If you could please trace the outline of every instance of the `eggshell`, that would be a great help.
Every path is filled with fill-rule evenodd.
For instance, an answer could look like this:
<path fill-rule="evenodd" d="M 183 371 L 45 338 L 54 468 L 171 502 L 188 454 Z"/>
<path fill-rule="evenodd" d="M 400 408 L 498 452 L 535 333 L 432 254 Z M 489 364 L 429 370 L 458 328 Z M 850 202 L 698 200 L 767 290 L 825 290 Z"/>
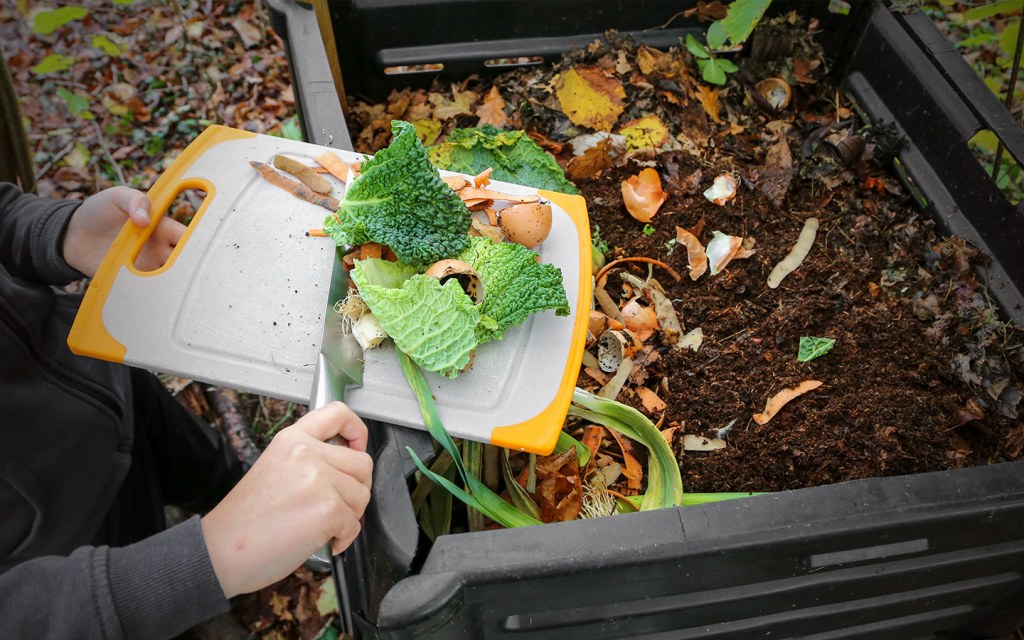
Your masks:
<path fill-rule="evenodd" d="M 497 222 L 508 239 L 531 249 L 535 247 L 545 240 L 551 230 L 552 222 L 552 210 L 550 204 L 541 203 L 514 204 L 497 212 Z"/>

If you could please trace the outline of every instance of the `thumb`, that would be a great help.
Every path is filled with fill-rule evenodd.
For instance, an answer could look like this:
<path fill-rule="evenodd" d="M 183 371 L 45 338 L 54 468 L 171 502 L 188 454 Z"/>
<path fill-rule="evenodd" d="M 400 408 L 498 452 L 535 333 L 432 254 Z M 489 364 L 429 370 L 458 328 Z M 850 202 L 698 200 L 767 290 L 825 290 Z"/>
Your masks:
<path fill-rule="evenodd" d="M 127 214 L 134 224 L 140 227 L 147 227 L 150 222 L 150 201 L 145 194 L 137 190 L 127 187 L 117 187 L 112 189 L 110 194 L 112 203 L 121 210 Z"/>

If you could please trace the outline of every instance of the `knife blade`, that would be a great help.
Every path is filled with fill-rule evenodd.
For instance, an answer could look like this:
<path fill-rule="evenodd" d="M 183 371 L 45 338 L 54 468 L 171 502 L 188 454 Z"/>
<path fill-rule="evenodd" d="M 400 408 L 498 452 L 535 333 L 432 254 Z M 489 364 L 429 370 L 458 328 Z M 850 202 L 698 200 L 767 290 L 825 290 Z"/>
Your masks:
<path fill-rule="evenodd" d="M 343 247 L 336 247 L 331 279 L 324 317 L 324 330 L 311 393 L 310 408 L 315 410 L 334 401 L 343 401 L 348 387 L 361 385 L 363 378 L 363 350 L 352 333 L 350 321 L 335 310 L 335 305 L 348 295 L 347 281 L 348 273 L 343 264 Z M 350 635 L 354 632 L 351 600 L 340 559 L 345 554 L 333 555 L 330 540 L 324 548 L 309 559 L 323 570 L 329 566 L 336 593 L 343 632 Z M 340 445 L 347 444 L 336 437 L 329 442 Z"/>

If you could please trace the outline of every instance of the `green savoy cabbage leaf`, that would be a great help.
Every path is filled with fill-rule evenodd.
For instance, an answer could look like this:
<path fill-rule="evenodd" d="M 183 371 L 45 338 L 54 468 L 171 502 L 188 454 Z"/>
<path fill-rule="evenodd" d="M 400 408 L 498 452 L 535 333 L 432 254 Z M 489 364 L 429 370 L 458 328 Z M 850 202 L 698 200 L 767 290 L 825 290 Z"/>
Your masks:
<path fill-rule="evenodd" d="M 404 279 L 398 287 L 381 286 L 368 281 L 373 274 L 368 272 L 379 266 L 379 259 L 357 261 L 351 275 L 362 297 L 384 329 L 395 342 L 396 347 L 425 369 L 453 378 L 469 363 L 472 353 L 477 345 L 476 328 L 481 322 L 480 312 L 454 278 L 441 285 L 438 279 L 419 274 Z"/>
<path fill-rule="evenodd" d="M 801 336 L 799 343 L 798 356 L 797 361 L 802 363 L 815 359 L 828 353 L 833 347 L 835 343 L 835 339 L 809 336 Z"/>
<path fill-rule="evenodd" d="M 443 169 L 474 175 L 489 167 L 493 168 L 491 179 L 576 195 L 579 190 L 567 179 L 557 161 L 536 144 L 524 131 L 504 131 L 489 125 L 477 128 L 455 129 L 442 144 L 432 146 L 428 150 L 431 162 Z"/>
<path fill-rule="evenodd" d="M 570 311 L 560 269 L 550 264 L 537 264 L 536 253 L 516 243 L 494 243 L 486 238 L 474 237 L 470 248 L 456 258 L 473 266 L 482 280 L 485 292 L 484 299 L 479 308 L 484 319 L 492 319 L 494 323 L 481 322 L 477 329 L 478 341 L 482 343 L 489 340 L 500 339 L 507 328 L 523 323 L 530 314 L 552 308 L 558 316 L 568 316 Z"/>
<path fill-rule="evenodd" d="M 403 263 L 416 266 L 424 266 L 459 253 L 468 248 L 471 214 L 459 197 L 441 178 L 438 171 L 430 162 L 412 124 L 401 121 L 391 121 L 395 140 L 362 165 L 361 175 L 352 182 L 340 203 L 337 215 L 329 215 L 324 221 L 324 230 L 340 245 L 358 245 L 367 242 L 376 242 L 389 246 Z"/>

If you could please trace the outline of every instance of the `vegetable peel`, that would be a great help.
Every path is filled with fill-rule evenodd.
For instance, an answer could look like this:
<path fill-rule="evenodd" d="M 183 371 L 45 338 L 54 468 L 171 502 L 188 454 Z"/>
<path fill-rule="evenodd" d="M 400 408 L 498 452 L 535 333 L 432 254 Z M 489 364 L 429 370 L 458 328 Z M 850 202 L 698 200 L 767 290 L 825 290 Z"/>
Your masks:
<path fill-rule="evenodd" d="M 659 174 L 655 169 L 649 167 L 641 170 L 638 174 L 631 176 L 621 184 L 621 193 L 628 212 L 635 219 L 641 222 L 649 222 L 655 215 L 667 198 L 668 194 L 663 190 Z"/>
<path fill-rule="evenodd" d="M 753 419 L 758 425 L 763 425 L 770 421 L 787 403 L 800 396 L 819 387 L 823 384 L 821 381 L 813 380 L 806 380 L 793 387 L 784 389 L 780 391 L 767 401 L 764 412 L 753 415 Z"/>

